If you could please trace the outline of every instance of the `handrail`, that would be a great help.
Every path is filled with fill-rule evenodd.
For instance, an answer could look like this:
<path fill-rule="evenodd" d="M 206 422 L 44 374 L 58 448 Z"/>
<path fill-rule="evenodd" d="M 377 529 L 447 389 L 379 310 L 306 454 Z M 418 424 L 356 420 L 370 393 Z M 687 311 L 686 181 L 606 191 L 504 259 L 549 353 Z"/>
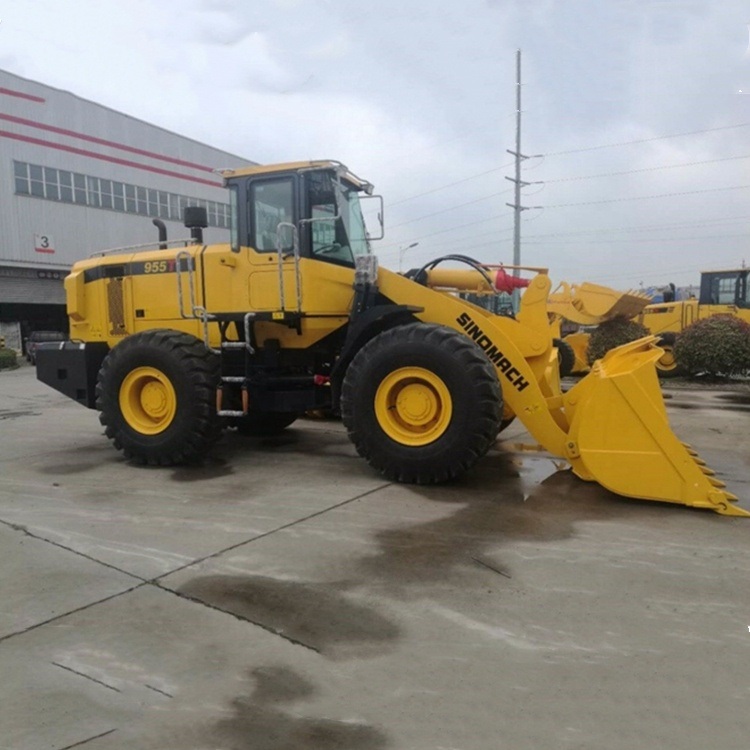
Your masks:
<path fill-rule="evenodd" d="M 97 251 L 87 256 L 90 258 L 98 257 L 114 253 L 124 252 L 138 250 L 145 250 L 149 249 L 158 250 L 164 247 L 177 246 L 181 245 L 185 247 L 194 244 L 191 239 L 182 239 L 180 240 L 173 240 L 165 242 L 152 242 L 120 247 Z"/>

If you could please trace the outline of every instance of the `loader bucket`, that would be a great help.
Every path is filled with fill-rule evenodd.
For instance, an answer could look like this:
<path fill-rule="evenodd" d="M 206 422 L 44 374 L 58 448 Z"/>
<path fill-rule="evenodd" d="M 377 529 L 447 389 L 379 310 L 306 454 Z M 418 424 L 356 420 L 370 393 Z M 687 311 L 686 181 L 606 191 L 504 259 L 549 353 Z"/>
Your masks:
<path fill-rule="evenodd" d="M 564 396 L 566 411 L 571 417 L 567 448 L 574 472 L 584 479 L 593 480 L 615 493 L 631 497 L 676 503 L 699 508 L 708 508 L 725 515 L 750 516 L 750 512 L 736 505 L 737 497 L 723 489 L 724 483 L 716 479 L 697 454 L 679 440 L 670 428 L 654 363 L 662 352 L 654 344 L 656 337 L 649 336 L 612 350 L 601 360 L 595 362 L 590 373 Z"/>
<path fill-rule="evenodd" d="M 639 314 L 652 301 L 644 294 L 637 291 L 620 292 L 613 289 L 588 282 L 575 285 L 561 284 L 549 298 L 549 309 L 567 319 L 583 325 L 593 325 L 621 316 L 632 318 Z"/>

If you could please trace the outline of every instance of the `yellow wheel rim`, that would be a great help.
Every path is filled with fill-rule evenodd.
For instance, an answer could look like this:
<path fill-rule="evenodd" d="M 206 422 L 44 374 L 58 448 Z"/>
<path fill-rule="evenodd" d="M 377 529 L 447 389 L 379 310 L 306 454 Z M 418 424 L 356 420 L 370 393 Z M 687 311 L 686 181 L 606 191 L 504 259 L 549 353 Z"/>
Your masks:
<path fill-rule="evenodd" d="M 140 367 L 131 371 L 122 382 L 119 394 L 119 404 L 122 415 L 129 426 L 141 434 L 154 435 L 163 431 L 171 424 L 176 412 L 177 400 L 174 388 L 169 379 L 158 369 L 150 367 Z"/>
<path fill-rule="evenodd" d="M 391 372 L 380 384 L 375 395 L 375 410 L 378 423 L 388 437 L 401 444 L 413 446 L 422 446 L 433 442 L 443 435 L 451 421 L 452 413 L 452 401 L 450 393 L 444 382 L 436 375 L 428 370 L 417 367 L 405 367 Z"/>
<path fill-rule="evenodd" d="M 660 345 L 664 352 L 657 362 L 657 367 L 665 372 L 676 368 L 676 362 L 672 348 L 669 346 Z"/>

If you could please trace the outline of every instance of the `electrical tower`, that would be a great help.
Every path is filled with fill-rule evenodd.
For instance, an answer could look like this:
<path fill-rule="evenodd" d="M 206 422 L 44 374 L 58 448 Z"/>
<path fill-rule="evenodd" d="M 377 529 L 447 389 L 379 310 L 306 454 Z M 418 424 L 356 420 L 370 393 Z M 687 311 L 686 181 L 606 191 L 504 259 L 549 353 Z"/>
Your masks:
<path fill-rule="evenodd" d="M 514 183 L 514 203 L 505 203 L 514 209 L 514 231 L 513 266 L 519 266 L 521 262 L 520 241 L 520 220 L 522 211 L 528 208 L 521 205 L 521 188 L 530 184 L 521 180 L 521 162 L 529 157 L 521 154 L 521 50 L 517 48 L 516 55 L 516 142 L 515 151 L 508 149 L 507 152 L 515 156 L 515 177 L 506 177 L 506 179 Z M 514 313 L 519 309 L 520 293 L 517 288 L 512 294 Z M 516 268 L 512 271 L 514 276 L 520 276 L 520 270 Z"/>

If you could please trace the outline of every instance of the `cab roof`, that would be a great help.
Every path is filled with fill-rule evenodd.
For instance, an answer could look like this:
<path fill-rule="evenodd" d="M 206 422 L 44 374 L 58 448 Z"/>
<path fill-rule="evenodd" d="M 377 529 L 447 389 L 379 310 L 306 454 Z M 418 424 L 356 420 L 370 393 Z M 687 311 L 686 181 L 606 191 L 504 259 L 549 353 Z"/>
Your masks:
<path fill-rule="evenodd" d="M 372 193 L 373 185 L 350 172 L 347 167 L 340 162 L 333 160 L 318 160 L 314 161 L 303 161 L 251 166 L 233 169 L 218 170 L 225 180 L 241 177 L 254 176 L 284 172 L 299 172 L 311 170 L 331 169 L 337 171 L 343 179 L 350 183 L 358 190 L 364 190 L 368 195 Z"/>

